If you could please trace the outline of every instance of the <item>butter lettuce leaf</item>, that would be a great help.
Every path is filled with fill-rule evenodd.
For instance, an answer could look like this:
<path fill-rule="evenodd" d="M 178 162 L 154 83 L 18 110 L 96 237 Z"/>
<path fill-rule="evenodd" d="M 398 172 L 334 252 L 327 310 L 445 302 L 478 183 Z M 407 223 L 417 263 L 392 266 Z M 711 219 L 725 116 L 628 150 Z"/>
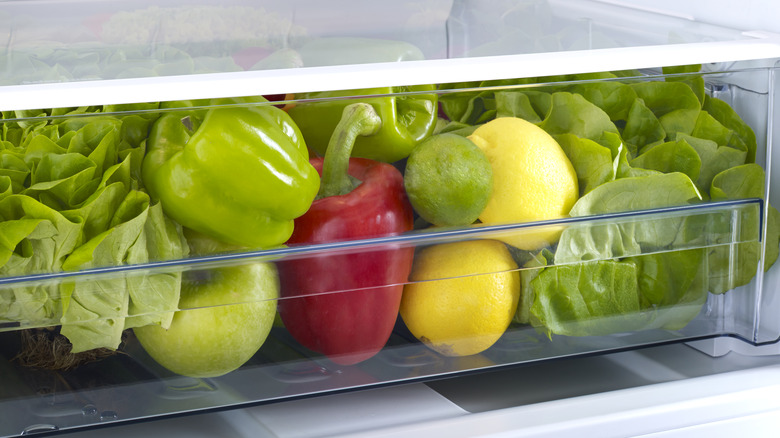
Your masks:
<path fill-rule="evenodd" d="M 642 177 L 623 178 L 605 183 L 577 201 L 570 211 L 570 216 L 583 216 L 595 214 L 631 211 L 688 204 L 692 202 L 701 201 L 701 196 L 689 176 L 679 172 L 665 174 L 655 174 Z M 653 187 L 652 192 L 648 193 L 646 187 Z"/>
<path fill-rule="evenodd" d="M 555 255 L 556 263 L 572 263 L 582 261 L 634 256 L 648 250 L 663 248 L 674 242 L 684 222 L 684 218 L 674 217 L 651 219 L 640 217 L 635 222 L 618 223 L 585 223 L 572 225 L 566 228 L 561 235 Z M 618 212 L 643 210 L 671 206 L 684 205 L 701 200 L 698 190 L 687 175 L 680 173 L 670 173 L 618 179 L 601 185 L 577 201 L 570 212 L 571 216 L 585 216 Z M 653 191 L 648 191 L 646 187 L 653 187 Z"/>
<path fill-rule="evenodd" d="M 657 118 L 666 133 L 679 132 L 690 134 L 693 130 L 702 104 L 691 87 L 681 82 L 648 81 L 631 84 L 638 96 Z"/>
<path fill-rule="evenodd" d="M 519 117 L 538 125 L 555 137 L 576 170 L 581 194 L 569 215 L 576 217 L 677 206 L 703 202 L 764 197 L 765 172 L 755 163 L 757 146 L 755 134 L 727 102 L 707 95 L 698 64 L 663 68 L 664 80 L 634 80 L 638 72 L 615 75 L 526 79 L 477 83 L 473 85 L 519 85 L 523 88 L 446 96 L 444 100 L 458 98 L 459 123 L 484 123 L 495 117 Z M 617 222 L 575 222 L 567 225 L 555 247 L 534 255 L 521 272 L 522 292 L 515 322 L 531 324 L 547 332 L 577 336 L 605 334 L 655 328 L 678 330 L 699 314 L 709 292 L 719 294 L 748 283 L 756 274 L 763 244 L 765 270 L 775 262 L 780 252 L 780 211 L 765 203 L 767 211 L 765 242 L 760 242 L 760 208 L 749 205 L 739 208 L 738 231 L 733 214 L 727 211 L 682 217 L 671 215 Z M 575 84 L 553 83 L 568 80 L 584 80 Z M 540 85 L 532 88 L 521 86 L 532 82 Z M 619 75 L 632 78 L 615 80 Z"/>
<path fill-rule="evenodd" d="M 756 209 L 740 220 L 738 233 L 735 237 L 733 230 L 713 236 L 720 245 L 711 248 L 708 255 L 709 271 L 709 290 L 714 294 L 721 294 L 750 282 L 756 276 L 761 253 L 761 245 L 758 224 L 760 224 L 759 211 Z M 710 193 L 713 201 L 733 199 L 762 198 L 764 193 L 765 172 L 758 164 L 750 163 L 728 169 L 713 177 Z M 772 228 L 768 234 L 775 233 L 776 222 L 770 221 L 767 225 Z M 737 236 L 741 241 L 732 242 Z M 766 258 L 772 258 L 771 253 Z"/>
<path fill-rule="evenodd" d="M 709 192 L 713 178 L 719 173 L 728 169 L 745 163 L 747 152 L 736 149 L 726 146 L 720 146 L 714 141 L 706 139 L 694 137 L 684 134 L 678 134 L 676 137 L 677 141 L 684 141 L 695 150 L 701 162 L 700 171 L 697 178 L 695 178 L 696 185 L 705 199 L 709 199 Z"/>
<path fill-rule="evenodd" d="M 153 113 L 98 114 L 125 109 L 154 109 L 157 103 L 122 107 L 88 107 L 3 113 L 4 118 L 13 118 L 4 123 L 0 145 L 0 277 L 23 277 L 36 274 L 83 270 L 129 264 L 141 264 L 184 257 L 188 251 L 181 228 L 164 215 L 159 204 L 152 204 L 147 194 L 141 191 L 140 171 L 148 128 L 157 115 Z M 129 271 L 115 276 L 78 276 L 50 282 L 21 281 L 0 289 L 0 321 L 34 327 L 61 325 L 60 332 L 69 339 L 75 352 L 102 347 L 117 348 L 123 329 L 155 323 L 167 328 L 178 303 L 181 276 L 177 273 L 154 273 Z"/>
<path fill-rule="evenodd" d="M 600 108 L 614 121 L 627 119 L 629 114 L 630 108 L 637 99 L 637 95 L 631 86 L 625 83 L 614 81 L 608 81 L 606 82 L 596 82 L 576 84 L 565 89 L 568 92 L 581 95 L 587 100 Z"/>
<path fill-rule="evenodd" d="M 79 278 L 63 285 L 63 312 L 61 333 L 69 339 L 75 352 L 104 347 L 113 349 L 118 347 L 123 329 L 156 323 L 167 328 L 178 305 L 181 278 L 179 273 L 167 273 L 142 275 L 127 273 L 110 278 Z M 81 270 L 111 265 L 141 263 L 168 258 L 181 258 L 185 253 L 181 231 L 163 215 L 159 204 L 152 206 L 148 194 L 131 190 L 116 210 L 113 216 L 108 230 L 96 236 L 72 252 L 63 265 L 64 270 Z"/>
<path fill-rule="evenodd" d="M 495 97 L 496 101 L 496 117 L 518 117 L 533 123 L 539 123 L 544 120 L 549 112 L 552 105 L 552 95 L 547 92 L 528 90 L 517 90 L 515 91 L 507 91 L 497 92 Z"/>
<path fill-rule="evenodd" d="M 580 197 L 607 182 L 615 179 L 615 169 L 611 150 L 589 139 L 580 138 L 573 134 L 562 134 L 554 137 L 572 164 L 577 174 Z"/>
<path fill-rule="evenodd" d="M 632 156 L 637 156 L 645 147 L 660 143 L 666 138 L 666 132 L 660 122 L 650 109 L 647 107 L 641 99 L 636 99 L 631 106 L 629 110 L 625 125 L 622 132 L 622 136 Z"/>
<path fill-rule="evenodd" d="M 678 330 L 684 327 L 699 314 L 707 298 L 706 278 L 708 273 L 703 267 L 703 261 L 706 256 L 704 249 L 688 249 L 671 251 L 626 258 L 625 261 L 634 263 L 637 267 L 637 278 L 643 309 L 652 309 L 653 317 L 647 328 L 661 328 L 671 330 Z"/>
<path fill-rule="evenodd" d="M 606 261 L 590 262 L 544 268 L 529 284 L 534 300 L 530 310 L 532 324 L 545 330 L 549 335 L 554 334 L 572 336 L 598 336 L 641 329 L 646 323 L 646 316 L 641 314 L 641 299 L 637 281 L 637 267 L 633 262 Z"/>
<path fill-rule="evenodd" d="M 703 109 L 705 111 L 722 125 L 733 132 L 740 138 L 745 145 L 747 149 L 746 163 L 754 163 L 756 156 L 757 142 L 755 134 L 751 127 L 743 120 L 729 104 L 720 99 L 706 96 L 704 100 Z"/>
<path fill-rule="evenodd" d="M 699 74 L 694 74 L 701 70 L 701 64 L 690 64 L 692 65 L 672 66 L 662 67 L 663 74 L 667 75 L 664 80 L 667 82 L 680 82 L 689 86 L 702 104 L 706 98 L 705 89 L 705 83 L 703 77 Z"/>
<path fill-rule="evenodd" d="M 702 162 L 700 157 L 696 150 L 683 139 L 676 141 L 663 143 L 645 149 L 643 153 L 629 163 L 632 167 L 655 170 L 664 173 L 672 173 L 679 172 L 685 174 L 693 181 L 697 181 L 701 172 Z"/>
<path fill-rule="evenodd" d="M 549 112 L 544 120 L 538 125 L 553 136 L 561 134 L 573 134 L 579 137 L 592 140 L 598 142 L 605 133 L 618 133 L 618 129 L 612 121 L 607 113 L 597 106 L 585 99 L 582 95 L 565 92 L 557 92 L 552 94 L 552 103 Z"/>
<path fill-rule="evenodd" d="M 21 277 L 27 275 L 61 271 L 63 262 L 67 256 L 78 244 L 80 236 L 80 224 L 69 220 L 60 213 L 32 198 L 17 194 L 12 194 L 0 200 L 0 271 L 1 277 Z M 57 283 L 37 282 L 33 284 L 19 283 L 0 288 L 0 321 L 20 323 L 24 326 L 57 325 L 62 314 Z"/>
<path fill-rule="evenodd" d="M 601 260 L 561 266 L 548 266 L 523 283 L 525 290 L 521 296 L 534 298 L 527 319 L 530 323 L 551 335 L 582 336 L 599 336 L 640 330 L 657 329 L 679 330 L 699 314 L 706 300 L 707 292 L 703 285 L 702 261 L 704 256 L 704 250 L 696 249 L 684 251 L 675 251 L 631 257 L 621 260 Z"/>

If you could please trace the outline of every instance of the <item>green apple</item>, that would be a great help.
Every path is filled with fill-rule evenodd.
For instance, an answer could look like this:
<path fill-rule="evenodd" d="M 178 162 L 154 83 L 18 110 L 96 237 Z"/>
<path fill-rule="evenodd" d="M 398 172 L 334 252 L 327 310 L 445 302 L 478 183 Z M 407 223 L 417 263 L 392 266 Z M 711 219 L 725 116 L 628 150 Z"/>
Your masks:
<path fill-rule="evenodd" d="M 135 328 L 134 332 L 140 343 L 149 355 L 162 366 L 177 374 L 193 377 L 216 377 L 237 369 L 257 352 L 267 337 L 274 321 L 279 290 L 279 280 L 275 266 L 271 263 L 252 263 L 244 265 L 215 268 L 184 273 L 179 308 L 167 330 L 158 325 L 151 325 Z"/>

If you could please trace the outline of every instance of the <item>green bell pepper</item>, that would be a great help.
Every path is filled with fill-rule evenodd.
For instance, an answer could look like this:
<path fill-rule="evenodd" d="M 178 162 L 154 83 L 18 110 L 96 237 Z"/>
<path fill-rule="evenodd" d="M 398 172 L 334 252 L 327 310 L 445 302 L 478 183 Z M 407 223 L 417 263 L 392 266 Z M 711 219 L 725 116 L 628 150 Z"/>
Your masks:
<path fill-rule="evenodd" d="M 300 129 L 308 146 L 319 155 L 324 155 L 331 135 L 340 120 L 345 107 L 358 101 L 354 99 L 338 98 L 345 97 L 367 95 L 377 95 L 377 97 L 363 98 L 358 100 L 372 105 L 382 121 L 382 126 L 377 134 L 358 138 L 353 149 L 352 156 L 366 158 L 391 163 L 407 157 L 416 145 L 433 133 L 437 120 L 437 97 L 433 84 L 404 87 L 389 87 L 355 90 L 330 91 L 298 94 L 295 99 L 325 99 L 321 101 L 300 102 L 287 111 Z"/>
<path fill-rule="evenodd" d="M 211 102 L 215 107 L 208 109 L 176 111 L 162 116 L 154 124 L 148 140 L 148 149 L 142 168 L 143 183 L 152 197 L 160 200 L 166 214 L 184 226 L 229 244 L 255 248 L 266 248 L 284 243 L 292 235 L 294 219 L 307 211 L 319 189 L 319 175 L 309 161 L 308 151 L 300 131 L 286 113 L 271 105 L 263 105 L 264 98 L 218 99 Z"/>

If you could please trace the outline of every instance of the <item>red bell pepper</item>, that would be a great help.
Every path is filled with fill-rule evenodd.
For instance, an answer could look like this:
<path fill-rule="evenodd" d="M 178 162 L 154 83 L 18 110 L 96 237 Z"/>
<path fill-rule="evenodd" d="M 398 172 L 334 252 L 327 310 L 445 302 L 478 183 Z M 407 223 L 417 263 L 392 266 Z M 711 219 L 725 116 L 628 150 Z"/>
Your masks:
<path fill-rule="evenodd" d="M 337 364 L 350 365 L 366 360 L 381 350 L 389 338 L 397 317 L 404 283 L 409 279 L 414 248 L 395 245 L 381 245 L 363 250 L 311 255 L 279 263 L 282 298 L 279 303 L 279 312 L 286 329 L 303 346 L 325 355 Z M 322 176 L 320 193 L 306 214 L 295 220 L 293 233 L 287 245 L 322 243 L 395 235 L 413 229 L 413 211 L 405 193 L 401 174 L 393 165 L 362 158 L 350 158 L 351 149 L 358 135 L 371 135 L 379 130 L 382 121 L 370 105 L 358 103 L 347 107 L 330 141 L 324 158 L 314 158 L 310 161 Z"/>

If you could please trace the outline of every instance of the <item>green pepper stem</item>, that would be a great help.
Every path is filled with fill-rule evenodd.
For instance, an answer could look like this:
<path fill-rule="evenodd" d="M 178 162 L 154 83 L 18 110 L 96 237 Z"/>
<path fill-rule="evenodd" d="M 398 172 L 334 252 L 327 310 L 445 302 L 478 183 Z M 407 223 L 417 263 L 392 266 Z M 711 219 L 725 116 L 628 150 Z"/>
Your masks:
<path fill-rule="evenodd" d="M 346 194 L 353 190 L 360 182 L 351 177 L 348 173 L 349 161 L 357 136 L 369 136 L 378 132 L 382 124 L 381 119 L 370 104 L 362 103 L 355 103 L 345 107 L 340 121 L 336 127 L 329 141 L 324 158 L 321 183 L 317 198 L 321 198 Z"/>

